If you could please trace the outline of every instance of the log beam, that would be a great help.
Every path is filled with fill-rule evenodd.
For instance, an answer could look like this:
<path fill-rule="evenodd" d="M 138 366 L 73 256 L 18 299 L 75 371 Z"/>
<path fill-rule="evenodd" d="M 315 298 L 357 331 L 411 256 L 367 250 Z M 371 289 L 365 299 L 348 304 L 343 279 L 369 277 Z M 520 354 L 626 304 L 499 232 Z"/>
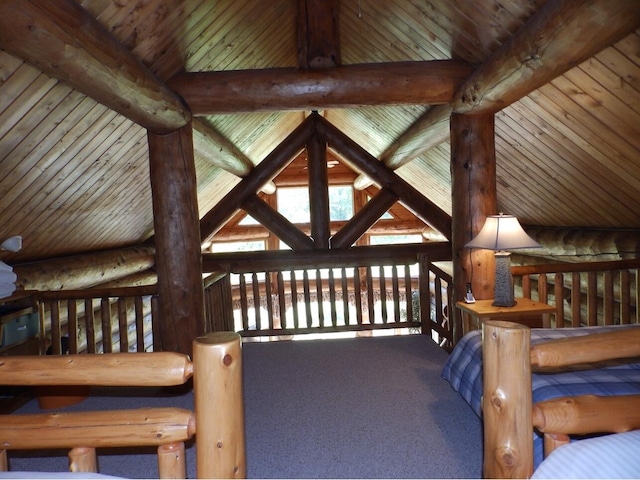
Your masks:
<path fill-rule="evenodd" d="M 201 240 L 203 241 L 213 234 L 227 222 L 248 198 L 252 196 L 264 185 L 271 180 L 290 163 L 295 156 L 304 148 L 313 131 L 313 121 L 309 117 L 303 122 L 261 162 L 212 209 L 200 220 Z"/>
<path fill-rule="evenodd" d="M 298 0 L 297 16 L 298 66 L 304 69 L 319 69 L 335 67 L 341 64 L 338 15 L 339 7 L 339 0 Z"/>
<path fill-rule="evenodd" d="M 16 284 L 19 289 L 29 290 L 52 291 L 67 289 L 82 289 L 89 288 L 148 270 L 155 265 L 154 255 L 156 250 L 152 247 L 131 247 L 126 248 L 40 261 L 14 265 L 14 271 L 18 278 Z"/>
<path fill-rule="evenodd" d="M 455 92 L 472 70 L 469 64 L 456 60 L 439 60 L 427 62 L 404 62 L 352 65 L 320 70 L 301 70 L 294 68 L 280 68 L 208 72 L 187 72 L 178 74 L 169 81 L 170 86 L 186 101 L 193 115 L 198 116 L 225 113 L 294 110 L 319 110 L 370 105 L 385 105 L 445 104 L 451 101 Z"/>
<path fill-rule="evenodd" d="M 4 0 L 0 4 L 0 48 L 34 66 L 43 72 L 62 81 L 145 128 L 156 133 L 166 133 L 181 128 L 190 122 L 191 115 L 181 99 L 154 75 L 75 0 Z"/>
<path fill-rule="evenodd" d="M 448 239 L 451 235 L 451 217 L 392 171 L 383 165 L 374 157 L 319 115 L 313 115 L 308 118 L 314 118 L 318 132 L 324 135 L 330 147 L 341 153 L 345 157 L 345 161 L 351 165 L 354 169 L 369 176 L 384 188 L 386 187 L 397 196 L 404 205 L 423 221 L 442 233 Z"/>
<path fill-rule="evenodd" d="M 380 160 L 387 168 L 395 170 L 408 163 L 429 150 L 450 139 L 449 121 L 452 109 L 450 105 L 438 105 L 427 111 L 381 154 Z M 373 183 L 371 179 L 364 175 L 359 175 L 354 182 L 354 188 L 362 191 Z"/>
<path fill-rule="evenodd" d="M 634 31 L 640 24 L 640 9 L 636 0 L 591 0 L 585 1 L 563 0 L 548 1 L 526 25 L 491 55 L 464 83 L 456 93 L 452 103 L 453 112 L 471 114 L 493 114 L 515 102 Z"/>
<path fill-rule="evenodd" d="M 173 133 L 161 136 L 149 133 L 148 138 L 149 146 L 150 172 L 154 217 L 156 256 L 160 310 L 160 336 L 162 349 L 191 354 L 193 339 L 204 333 L 205 318 L 201 252 L 198 211 L 196 174 L 193 153 L 192 131 L 190 125 Z"/>
<path fill-rule="evenodd" d="M 308 180 L 310 211 L 311 235 L 316 249 L 329 248 L 330 226 L 329 191 L 329 186 L 326 155 L 326 142 L 321 136 L 313 135 L 307 144 L 308 162 Z"/>

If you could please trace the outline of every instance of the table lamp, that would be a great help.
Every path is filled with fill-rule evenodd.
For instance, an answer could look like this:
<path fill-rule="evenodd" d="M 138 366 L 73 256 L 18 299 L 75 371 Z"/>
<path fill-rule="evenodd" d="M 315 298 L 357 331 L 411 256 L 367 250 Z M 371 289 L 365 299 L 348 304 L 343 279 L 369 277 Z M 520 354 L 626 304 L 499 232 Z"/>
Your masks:
<path fill-rule="evenodd" d="M 476 237 L 466 244 L 465 248 L 479 248 L 493 250 L 495 254 L 495 286 L 493 306 L 511 307 L 515 305 L 513 286 L 513 280 L 510 269 L 510 254 L 507 250 L 526 248 L 537 248 L 542 246 L 529 237 L 526 233 L 515 216 L 501 214 L 487 217 L 484 225 Z"/>

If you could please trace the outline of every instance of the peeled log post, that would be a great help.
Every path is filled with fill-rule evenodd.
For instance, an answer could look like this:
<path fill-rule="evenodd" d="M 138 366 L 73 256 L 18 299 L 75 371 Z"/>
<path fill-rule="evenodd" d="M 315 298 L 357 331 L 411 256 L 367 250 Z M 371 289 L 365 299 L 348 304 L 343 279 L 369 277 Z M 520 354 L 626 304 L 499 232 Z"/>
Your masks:
<path fill-rule="evenodd" d="M 529 478 L 533 472 L 533 447 L 531 365 L 529 360 L 530 340 L 530 328 L 511 322 L 489 320 L 484 322 L 482 327 L 483 349 L 483 409 L 484 431 L 484 460 L 483 473 L 485 478 Z"/>
<path fill-rule="evenodd" d="M 150 176 L 153 205 L 160 315 L 158 322 L 161 330 L 156 333 L 162 341 L 154 346 L 167 350 L 190 353 L 193 339 L 204 332 L 205 321 L 201 247 L 196 175 L 191 126 L 189 125 L 168 135 L 148 134 Z"/>
<path fill-rule="evenodd" d="M 240 336 L 234 332 L 216 332 L 197 338 L 193 343 L 194 375 L 194 398 L 196 414 L 196 459 L 196 474 L 198 478 L 246 478 L 246 465 L 242 363 L 242 356 Z"/>

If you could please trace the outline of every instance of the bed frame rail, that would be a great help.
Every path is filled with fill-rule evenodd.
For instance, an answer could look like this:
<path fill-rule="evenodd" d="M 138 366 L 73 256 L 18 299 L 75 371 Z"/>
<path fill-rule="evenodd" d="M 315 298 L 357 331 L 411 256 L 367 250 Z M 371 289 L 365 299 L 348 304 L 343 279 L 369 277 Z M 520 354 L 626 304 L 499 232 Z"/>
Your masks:
<path fill-rule="evenodd" d="M 199 478 L 244 478 L 246 474 L 241 348 L 240 336 L 232 332 L 217 332 L 197 338 L 193 344 L 193 361 L 186 355 L 168 352 L 88 355 L 4 357 L 0 362 L 0 384 L 24 386 L 50 385 L 123 386 L 180 386 L 193 377 L 194 411 L 176 408 L 147 408 L 96 412 L 50 413 L 0 416 L 0 472 L 8 469 L 7 450 L 60 448 L 69 449 L 70 470 L 78 472 L 96 472 L 96 447 L 158 446 L 159 478 L 186 478 L 184 443 L 197 433 L 196 452 L 196 473 Z"/>

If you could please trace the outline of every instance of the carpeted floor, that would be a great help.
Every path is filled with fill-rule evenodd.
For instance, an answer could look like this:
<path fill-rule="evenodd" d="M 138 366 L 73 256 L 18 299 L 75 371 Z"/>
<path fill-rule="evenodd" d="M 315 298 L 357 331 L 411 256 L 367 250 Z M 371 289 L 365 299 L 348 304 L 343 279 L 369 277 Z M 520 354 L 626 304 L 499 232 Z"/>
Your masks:
<path fill-rule="evenodd" d="M 481 421 L 439 375 L 447 355 L 426 336 L 408 336 L 278 342 L 274 343 L 247 343 L 243 347 L 248 478 L 480 478 L 482 457 Z M 149 478 L 157 475 L 155 453 L 151 452 L 134 457 L 100 453 L 99 465 L 102 473 L 133 478 Z M 101 404 L 111 408 L 130 408 L 145 405 L 173 405 L 192 408 L 192 394 L 164 397 L 138 397 L 125 401 L 123 397 L 92 397 L 74 408 L 89 408 Z M 67 466 L 64 451 L 56 458 L 10 457 L 11 468 L 18 470 L 64 470 Z M 194 477 L 194 448 L 187 450 L 188 475 Z M 36 411 L 35 402 L 23 407 L 23 411 Z"/>

